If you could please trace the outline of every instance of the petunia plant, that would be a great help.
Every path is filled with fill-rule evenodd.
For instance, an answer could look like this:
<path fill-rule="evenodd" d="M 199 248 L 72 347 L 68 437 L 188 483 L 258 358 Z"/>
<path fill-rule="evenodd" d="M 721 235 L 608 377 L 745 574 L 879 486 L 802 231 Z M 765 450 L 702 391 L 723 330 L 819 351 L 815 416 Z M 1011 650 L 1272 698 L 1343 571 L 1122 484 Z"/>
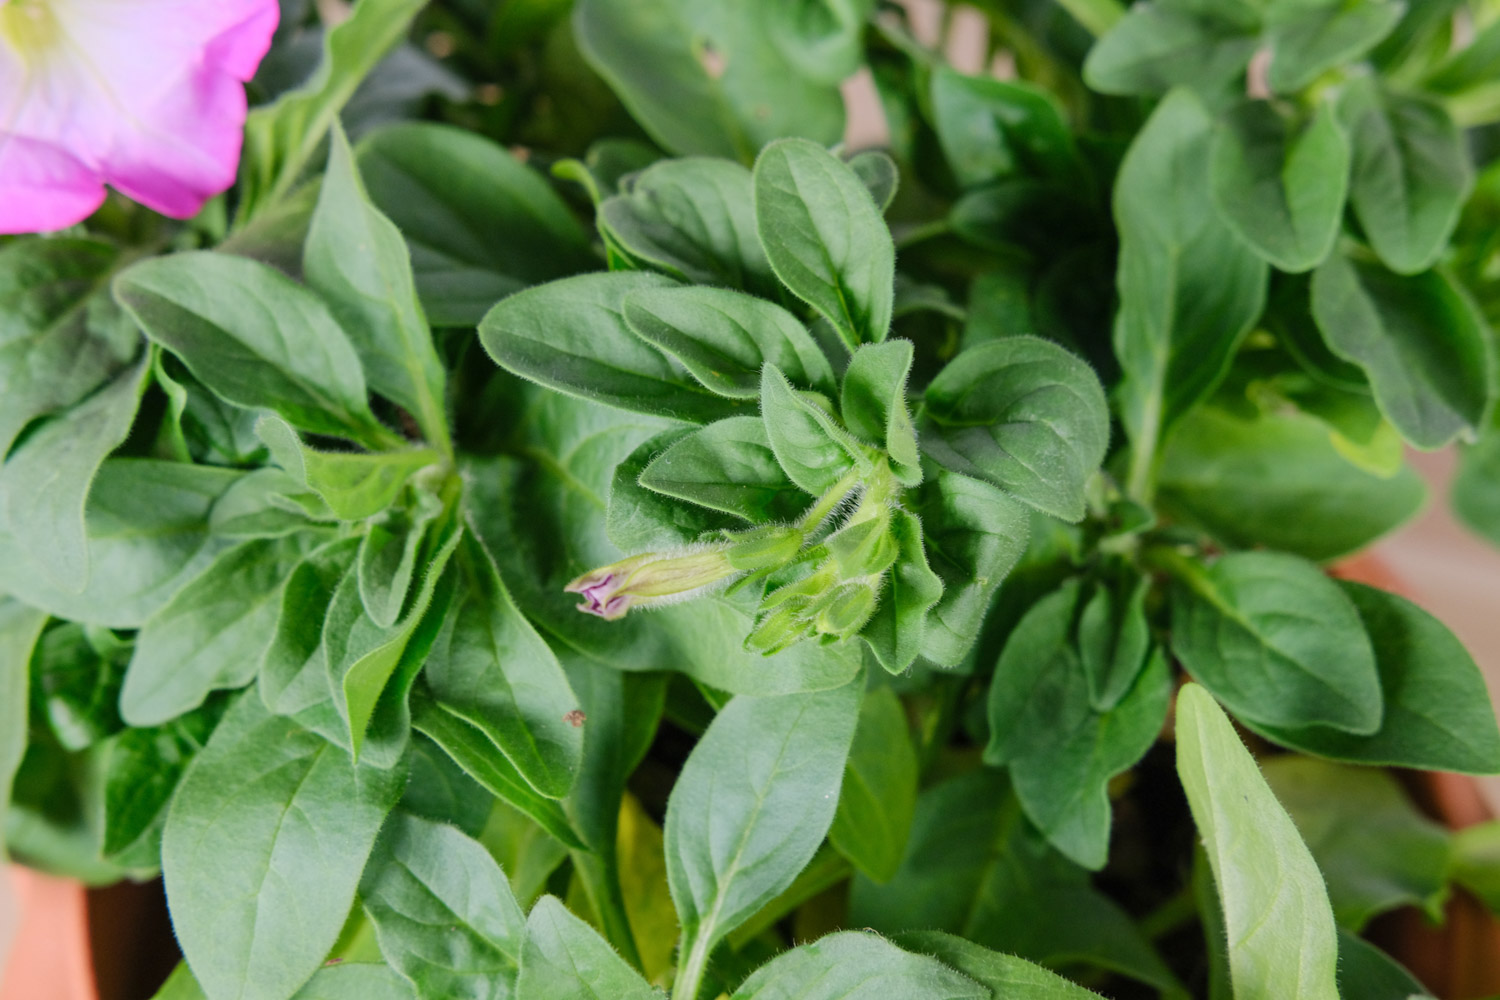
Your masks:
<path fill-rule="evenodd" d="M 183 961 L 155 1000 L 609 1000 L 1264 998 L 1404 1000 L 1436 994 L 1362 934 L 1381 913 L 1417 906 L 1436 922 L 1458 892 L 1500 911 L 1500 823 L 1451 833 L 1423 814 L 1394 770 L 1500 773 L 1500 729 L 1475 661 L 1437 617 L 1337 565 L 1416 514 L 1426 494 L 1405 449 L 1462 448 L 1454 508 L 1480 535 L 1500 541 L 1496 350 L 1496 12 L 1488 1 L 1018 0 L 940 19 L 984 36 L 987 70 L 950 63 L 966 38 L 924 36 L 904 6 L 867 2 L 358 0 L 354 5 L 0 0 L 0 230 L 0 390 L 0 824 L 12 859 L 94 884 L 161 877 Z M 844 142 L 848 111 L 884 120 L 883 142 Z"/>

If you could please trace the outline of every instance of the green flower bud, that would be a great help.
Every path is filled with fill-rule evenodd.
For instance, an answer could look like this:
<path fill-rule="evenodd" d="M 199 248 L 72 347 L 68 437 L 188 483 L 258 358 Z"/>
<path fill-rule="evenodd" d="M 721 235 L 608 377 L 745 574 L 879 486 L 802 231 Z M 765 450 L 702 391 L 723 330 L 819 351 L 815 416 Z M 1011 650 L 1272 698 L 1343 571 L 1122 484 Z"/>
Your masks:
<path fill-rule="evenodd" d="M 783 599 L 771 612 L 762 616 L 754 629 L 746 639 L 747 648 L 770 656 L 814 635 L 814 625 L 807 615 L 812 600 L 804 595 L 794 595 Z"/>
<path fill-rule="evenodd" d="M 846 638 L 855 634 L 866 624 L 876 609 L 879 596 L 876 579 L 875 583 L 862 580 L 843 584 L 824 601 L 815 619 L 815 628 L 818 633 L 839 638 Z"/>
<path fill-rule="evenodd" d="M 837 564 L 840 578 L 847 579 L 880 575 L 894 563 L 899 553 L 899 546 L 891 534 L 889 511 L 882 509 L 881 513 L 845 525 L 828 538 L 826 544 L 833 562 Z"/>

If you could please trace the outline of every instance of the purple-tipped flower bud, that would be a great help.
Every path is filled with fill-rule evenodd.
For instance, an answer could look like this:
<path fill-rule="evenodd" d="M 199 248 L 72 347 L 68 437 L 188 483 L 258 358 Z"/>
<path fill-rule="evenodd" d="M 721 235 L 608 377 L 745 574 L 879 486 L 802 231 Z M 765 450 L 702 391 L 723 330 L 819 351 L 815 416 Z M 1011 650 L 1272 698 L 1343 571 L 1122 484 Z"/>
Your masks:
<path fill-rule="evenodd" d="M 565 591 L 582 595 L 584 601 L 577 610 L 609 620 L 622 619 L 631 608 L 658 606 L 688 599 L 740 572 L 728 559 L 726 543 L 671 553 L 651 553 L 635 556 L 584 574 L 567 584 Z"/>

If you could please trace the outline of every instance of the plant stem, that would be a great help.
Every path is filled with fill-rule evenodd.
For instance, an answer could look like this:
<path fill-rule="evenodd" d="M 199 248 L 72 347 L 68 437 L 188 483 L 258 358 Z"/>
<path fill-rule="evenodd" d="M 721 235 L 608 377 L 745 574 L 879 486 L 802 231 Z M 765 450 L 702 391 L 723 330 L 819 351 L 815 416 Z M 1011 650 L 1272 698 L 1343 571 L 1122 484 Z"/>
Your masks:
<path fill-rule="evenodd" d="M 689 947 L 685 936 L 679 950 L 680 954 L 685 951 L 687 956 L 680 967 L 672 990 L 672 1000 L 697 1000 L 705 973 L 709 956 L 707 938 L 699 933 Z"/>
<path fill-rule="evenodd" d="M 898 249 L 905 249 L 921 242 L 946 235 L 952 231 L 952 226 L 947 218 L 941 218 L 936 220 L 902 230 L 896 237 L 895 241 Z"/>
<path fill-rule="evenodd" d="M 582 881 L 601 923 L 606 938 L 636 970 L 644 971 L 643 964 L 625 909 L 623 895 L 613 864 L 593 853 L 579 850 L 571 851 L 574 865 Z"/>
<path fill-rule="evenodd" d="M 1149 509 L 1153 507 L 1155 466 L 1161 434 L 1162 403 L 1159 386 L 1147 403 L 1142 418 L 1140 431 L 1130 442 L 1131 455 L 1126 484 L 1127 496 Z"/>
<path fill-rule="evenodd" d="M 1148 938 L 1155 941 L 1198 918 L 1198 911 L 1194 885 L 1190 883 L 1144 916 L 1139 922 L 1140 931 Z"/>
<path fill-rule="evenodd" d="M 1078 23 L 1096 37 L 1103 35 L 1125 16 L 1125 7 L 1117 0 L 1057 0 L 1058 5 L 1068 12 Z"/>
<path fill-rule="evenodd" d="M 861 482 L 857 469 L 847 474 L 823 495 L 804 515 L 797 525 L 801 530 L 811 531 L 823 522 L 828 516 Z"/>

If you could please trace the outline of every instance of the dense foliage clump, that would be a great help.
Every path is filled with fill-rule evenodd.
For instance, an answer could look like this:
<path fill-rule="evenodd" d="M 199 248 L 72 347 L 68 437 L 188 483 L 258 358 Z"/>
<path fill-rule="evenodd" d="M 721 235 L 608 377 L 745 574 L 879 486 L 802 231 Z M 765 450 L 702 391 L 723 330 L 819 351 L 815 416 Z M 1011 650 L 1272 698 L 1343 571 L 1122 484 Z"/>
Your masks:
<path fill-rule="evenodd" d="M 162 874 L 185 962 L 160 999 L 398 998 L 986 998 L 1179 997 L 1403 1000 L 1425 989 L 1358 933 L 1376 914 L 1414 903 L 1437 915 L 1456 884 L 1498 906 L 1500 825 L 1451 835 L 1419 814 L 1385 767 L 1500 772 L 1500 732 L 1474 661 L 1441 623 L 1406 599 L 1326 572 L 1416 513 L 1426 493 L 1403 452 L 1462 443 L 1457 509 L 1480 534 L 1500 542 L 1500 433 L 1494 429 L 1500 171 L 1494 160 L 1500 14 L 1488 0 L 1059 0 L 980 4 L 995 73 L 960 73 L 891 6 L 870 0 L 362 1 L 326 32 L 291 0 L 256 84 L 237 188 L 184 225 L 114 200 L 80 228 L 0 242 L 0 771 L 13 784 L 3 830 L 13 857 L 97 883 Z M 864 69 L 879 96 L 889 148 L 845 149 L 842 82 Z"/>

